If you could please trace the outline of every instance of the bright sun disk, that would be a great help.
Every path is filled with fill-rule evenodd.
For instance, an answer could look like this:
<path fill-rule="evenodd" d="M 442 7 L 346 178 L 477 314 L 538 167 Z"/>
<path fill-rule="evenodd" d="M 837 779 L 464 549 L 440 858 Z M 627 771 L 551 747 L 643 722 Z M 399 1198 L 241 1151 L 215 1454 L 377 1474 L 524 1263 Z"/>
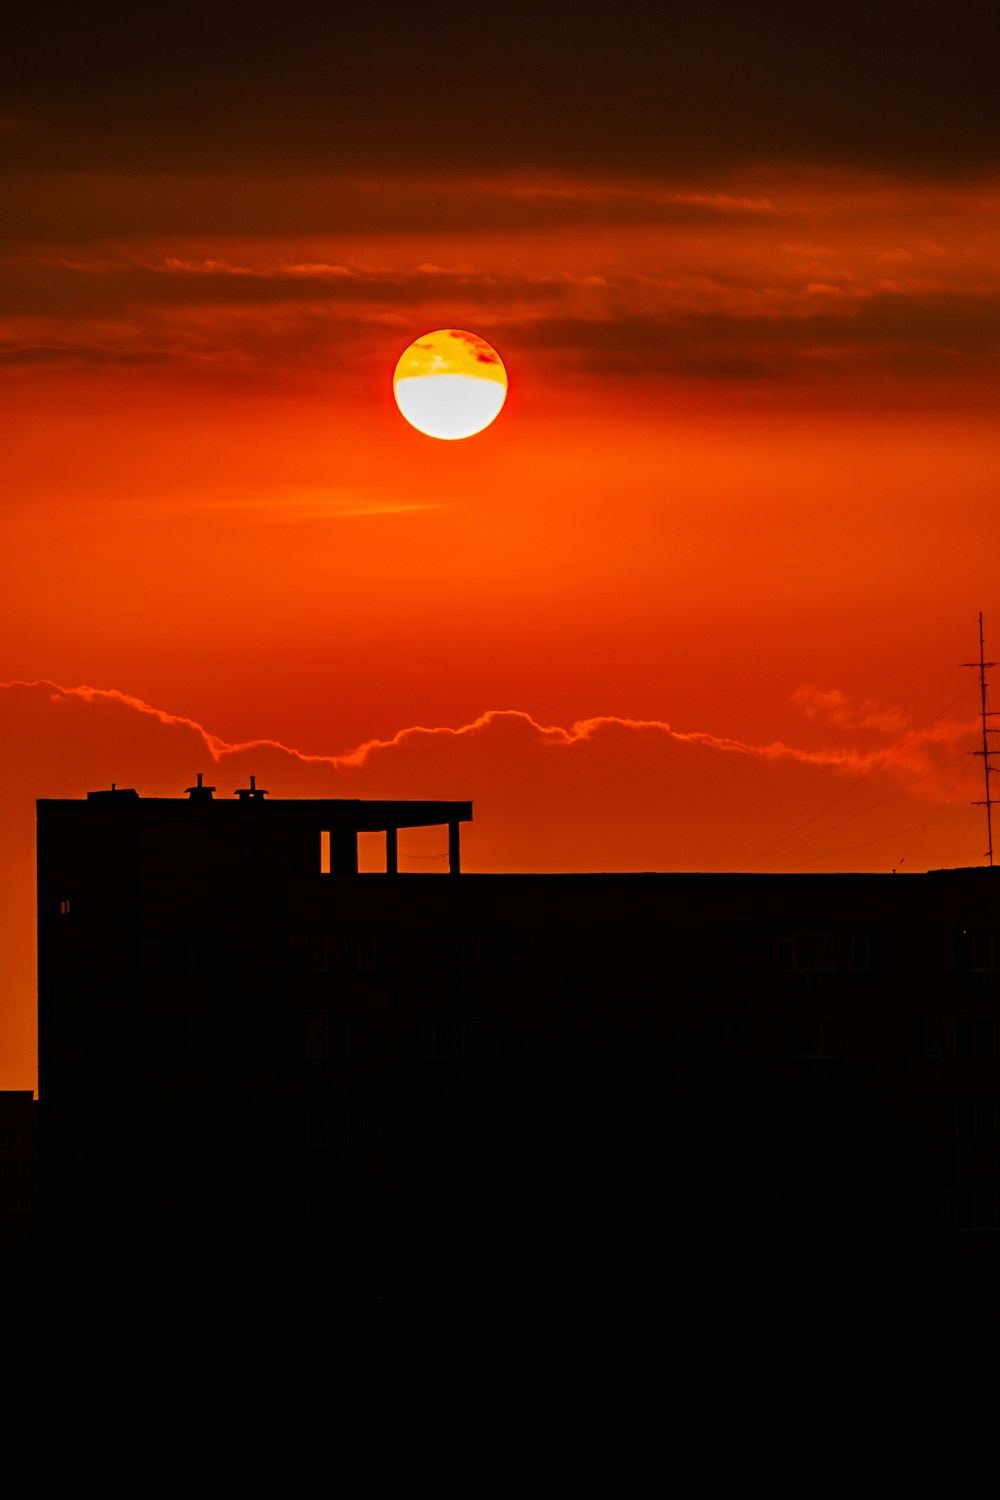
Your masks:
<path fill-rule="evenodd" d="M 393 383 L 394 397 L 403 416 L 415 428 L 430 437 L 453 441 L 471 436 L 491 425 L 503 407 L 507 393 L 507 374 L 497 352 L 483 338 L 462 330 L 448 329 L 428 333 L 412 343 L 397 362 Z"/>

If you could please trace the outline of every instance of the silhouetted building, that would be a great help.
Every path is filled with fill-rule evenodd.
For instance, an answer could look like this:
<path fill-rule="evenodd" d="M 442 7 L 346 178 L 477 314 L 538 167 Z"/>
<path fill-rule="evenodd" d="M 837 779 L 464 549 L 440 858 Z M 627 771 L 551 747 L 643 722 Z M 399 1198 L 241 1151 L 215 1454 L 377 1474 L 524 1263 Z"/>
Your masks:
<path fill-rule="evenodd" d="M 350 1290 L 395 1295 L 536 1295 L 588 1304 L 619 1299 L 666 1303 L 687 1323 L 864 1321 L 866 1325 L 995 1320 L 1000 1245 L 1000 873 L 963 869 L 920 875 L 396 875 L 396 829 L 447 823 L 453 874 L 470 803 L 267 801 L 252 783 L 235 801 L 216 800 L 200 781 L 185 800 L 142 799 L 129 790 L 38 804 L 39 970 L 42 1232 L 50 1248 L 197 1264 L 210 1256 L 297 1257 Z M 358 875 L 357 835 L 385 830 L 388 873 Z"/>

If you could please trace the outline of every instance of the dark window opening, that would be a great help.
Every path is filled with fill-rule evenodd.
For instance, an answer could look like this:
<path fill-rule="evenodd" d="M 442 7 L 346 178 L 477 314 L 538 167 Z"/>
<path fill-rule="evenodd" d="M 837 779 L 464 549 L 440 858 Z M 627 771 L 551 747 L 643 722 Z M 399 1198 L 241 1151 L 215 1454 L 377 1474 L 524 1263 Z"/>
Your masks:
<path fill-rule="evenodd" d="M 996 972 L 1000 965 L 1000 933 L 992 929 L 961 929 L 954 933 L 954 967 L 961 971 L 984 972 Z"/>
<path fill-rule="evenodd" d="M 963 1144 L 981 1143 L 995 1144 L 1000 1137 L 998 1133 L 998 1112 L 1000 1108 L 996 1101 L 989 1100 L 985 1101 L 961 1100 L 956 1103 L 956 1139 Z"/>
<path fill-rule="evenodd" d="M 967 1188 L 959 1189 L 956 1195 L 956 1228 L 962 1230 L 995 1231 L 1000 1223 L 1000 1195 L 995 1187 Z"/>
<path fill-rule="evenodd" d="M 785 1024 L 783 1039 L 783 1052 L 787 1057 L 839 1057 L 841 1052 L 841 1022 L 839 1017 L 820 1017 L 802 1016 L 790 1018 Z"/>
<path fill-rule="evenodd" d="M 956 1023 L 956 1052 L 959 1058 L 994 1058 L 997 1054 L 997 1029 L 996 1020 L 993 1016 L 959 1017 Z"/>
<path fill-rule="evenodd" d="M 885 947 L 884 934 L 880 931 L 862 931 L 853 932 L 853 968 L 858 971 L 878 972 L 885 968 Z"/>
<path fill-rule="evenodd" d="M 842 966 L 841 933 L 830 929 L 780 929 L 777 933 L 779 967 L 810 972 L 831 972 L 839 970 Z"/>

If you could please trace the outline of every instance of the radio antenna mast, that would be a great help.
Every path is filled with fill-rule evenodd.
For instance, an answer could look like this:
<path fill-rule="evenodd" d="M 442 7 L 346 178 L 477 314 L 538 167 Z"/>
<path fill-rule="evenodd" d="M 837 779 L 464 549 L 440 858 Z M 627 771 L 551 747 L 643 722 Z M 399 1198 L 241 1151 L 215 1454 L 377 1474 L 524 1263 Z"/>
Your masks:
<path fill-rule="evenodd" d="M 989 867 L 993 867 L 992 818 L 992 805 L 990 775 L 997 769 L 990 765 L 990 748 L 987 736 L 989 729 L 987 719 L 995 715 L 987 707 L 985 671 L 987 667 L 995 667 L 997 663 L 984 661 L 984 650 L 982 616 L 981 610 L 979 616 L 979 634 L 980 654 L 978 662 L 964 663 L 963 667 L 978 668 L 981 702 L 982 748 L 971 753 L 982 757 L 984 763 L 985 795 L 984 801 L 976 801 L 973 805 L 986 807 L 988 844 L 986 855 Z"/>

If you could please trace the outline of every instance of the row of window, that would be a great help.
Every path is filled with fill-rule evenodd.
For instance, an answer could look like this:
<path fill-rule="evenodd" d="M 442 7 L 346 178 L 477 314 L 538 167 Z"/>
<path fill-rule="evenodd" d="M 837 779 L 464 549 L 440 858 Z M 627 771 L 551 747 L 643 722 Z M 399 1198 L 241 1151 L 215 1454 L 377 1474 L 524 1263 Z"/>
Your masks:
<path fill-rule="evenodd" d="M 1000 1017 L 987 1015 L 970 1017 L 916 1017 L 913 1023 L 915 1055 L 931 1058 L 993 1059 L 1000 1057 Z"/>
<path fill-rule="evenodd" d="M 778 930 L 776 936 L 779 967 L 810 972 L 850 969 L 861 972 L 879 972 L 885 968 L 885 939 L 882 931 L 798 928 Z"/>
<path fill-rule="evenodd" d="M 505 972 L 525 967 L 531 942 L 528 933 L 520 930 L 473 931 L 399 931 L 378 933 L 370 929 L 351 930 L 314 927 L 290 931 L 288 939 L 288 958 L 291 971 L 342 973 L 410 972 L 434 974 L 444 972 Z"/>
<path fill-rule="evenodd" d="M 886 967 L 886 942 L 884 933 L 876 930 L 853 930 L 797 928 L 777 930 L 777 943 L 780 967 L 811 972 L 850 970 L 879 972 Z M 945 966 L 958 971 L 990 973 L 1000 972 L 1000 929 L 962 928 L 948 934 L 946 939 Z"/>
<path fill-rule="evenodd" d="M 288 936 L 288 965 L 294 971 L 342 973 L 407 972 L 515 972 L 529 967 L 542 970 L 573 962 L 614 963 L 616 954 L 633 966 L 681 963 L 684 955 L 669 951 L 683 935 L 670 929 L 571 934 L 510 929 L 376 932 L 372 930 L 311 927 L 291 931 Z M 774 931 L 774 952 L 779 969 L 802 972 L 884 972 L 886 965 L 886 934 L 874 929 L 781 928 Z M 146 974 L 176 977 L 190 973 L 211 975 L 229 970 L 236 960 L 232 945 L 222 933 L 146 933 L 142 940 L 142 968 Z M 1000 973 L 1000 930 L 963 928 L 950 935 L 944 966 L 961 972 Z M 770 941 L 763 932 L 760 951 L 733 954 L 725 939 L 740 935 L 736 930 L 692 933 L 687 938 L 691 956 L 702 950 L 705 962 L 727 967 L 766 962 Z"/>
<path fill-rule="evenodd" d="M 35 1135 L 24 1127 L 0 1127 L 0 1147 L 13 1147 L 26 1146 L 31 1145 Z"/>
<path fill-rule="evenodd" d="M 709 962 L 719 933 L 679 934 L 671 929 L 568 934 L 557 932 L 530 933 L 525 930 L 352 932 L 318 928 L 296 930 L 289 935 L 290 967 L 311 972 L 392 972 L 423 971 L 502 972 L 559 967 L 564 960 L 605 962 L 625 961 L 637 967 L 671 963 L 670 945 L 683 938 L 693 954 L 702 951 Z M 778 967 L 809 972 L 851 970 L 858 972 L 881 972 L 885 966 L 885 941 L 883 932 L 872 930 L 779 929 L 775 935 Z M 728 967 L 738 962 L 727 947 Z"/>
<path fill-rule="evenodd" d="M 393 1122 L 390 1112 L 377 1110 L 354 1110 L 349 1118 L 347 1108 L 333 1104 L 320 1104 L 310 1108 L 306 1113 L 305 1126 L 305 1142 L 310 1147 L 319 1149 L 353 1147 L 370 1148 L 391 1146 L 393 1139 Z"/>
<path fill-rule="evenodd" d="M 267 1033 L 259 1032 L 258 1041 L 292 1061 L 297 1058 L 309 1065 L 349 1059 L 406 1058 L 501 1060 L 510 1056 L 511 1036 L 509 1018 L 502 1013 L 429 1015 L 366 1012 L 358 1014 L 328 1013 L 272 1016 Z M 143 1052 L 151 1065 L 186 1066 L 197 1056 L 211 1057 L 217 1052 L 233 1050 L 232 1023 L 213 1016 L 146 1015 L 143 1020 Z M 917 1058 L 995 1061 L 1000 1058 L 1000 1016 L 912 1018 L 912 1052 Z M 843 1055 L 844 1023 L 838 1016 L 797 1015 L 782 1020 L 776 1040 L 779 1055 L 789 1058 L 837 1058 Z M 550 1018 L 548 1041 L 558 1049 L 576 1046 L 585 1037 L 575 1029 L 572 1017 Z M 8 1134 L 26 1136 L 26 1130 Z M 536 1042 L 545 1051 L 543 1038 Z"/>
<path fill-rule="evenodd" d="M 461 1058 L 469 1061 L 502 1059 L 508 1055 L 508 1032 L 501 1020 L 476 1016 L 419 1018 L 414 1035 L 413 1028 L 404 1028 L 393 1015 L 356 1016 L 316 1014 L 302 1017 L 301 1053 L 307 1063 L 318 1065 L 330 1060 L 371 1057 L 380 1054 L 397 1054 L 404 1039 L 409 1041 L 409 1050 L 417 1056 L 446 1059 Z"/>
<path fill-rule="evenodd" d="M 0 1180 L 33 1180 L 37 1174 L 36 1164 L 32 1161 L 14 1160 L 0 1160 Z"/>
<path fill-rule="evenodd" d="M 955 1105 L 956 1121 L 956 1139 L 963 1144 L 979 1143 L 986 1144 L 1000 1144 L 1000 1102 L 992 1100 L 983 1101 L 961 1100 Z"/>
<path fill-rule="evenodd" d="M 235 1047 L 267 1049 L 294 1064 L 295 1058 L 311 1066 L 345 1059 L 448 1059 L 472 1061 L 505 1060 L 511 1053 L 510 1017 L 500 1011 L 483 1014 L 429 1014 L 414 1010 L 407 1013 L 273 1013 L 266 1021 L 234 1032 L 232 1019 L 214 1015 L 147 1015 L 142 1018 L 141 1046 L 148 1066 L 180 1067 L 233 1052 Z M 912 1055 L 917 1058 L 991 1062 L 1000 1059 L 1000 1015 L 970 1016 L 920 1016 L 912 1018 Z M 839 1016 L 796 1015 L 784 1018 L 769 1045 L 786 1058 L 837 1058 L 843 1055 L 845 1024 Z M 544 1033 L 532 1045 L 543 1053 L 596 1045 L 595 1038 L 576 1026 L 572 1015 L 547 1017 Z M 29 1145 L 26 1129 L 8 1129 L 0 1145 Z M 757 1030 L 748 1024 L 741 1033 L 749 1047 Z M 65 1043 L 72 1048 L 74 1039 L 70 1028 Z"/>

